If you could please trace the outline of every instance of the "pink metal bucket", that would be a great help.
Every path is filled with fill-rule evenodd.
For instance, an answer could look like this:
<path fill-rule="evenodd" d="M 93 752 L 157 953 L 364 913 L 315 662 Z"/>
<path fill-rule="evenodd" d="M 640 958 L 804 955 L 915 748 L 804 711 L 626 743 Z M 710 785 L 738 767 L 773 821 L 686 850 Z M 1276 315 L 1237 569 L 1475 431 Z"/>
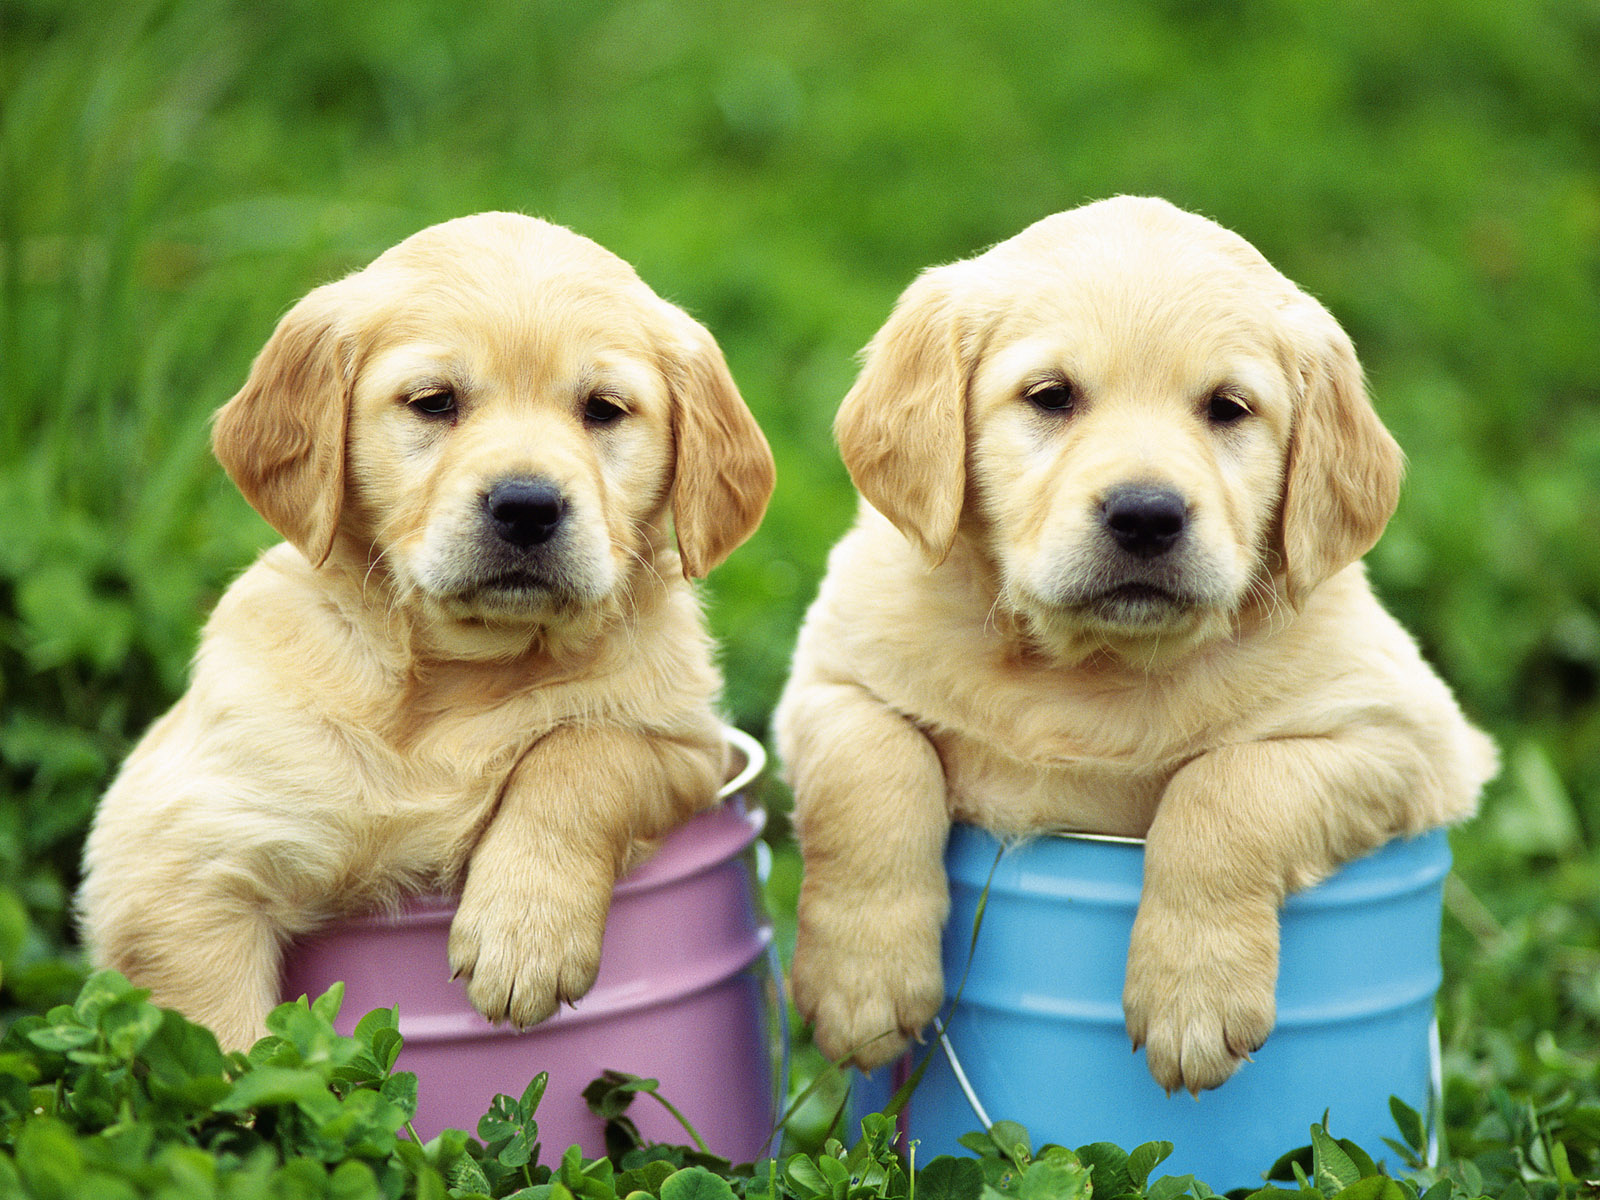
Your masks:
<path fill-rule="evenodd" d="M 660 1092 L 694 1125 L 712 1151 L 740 1162 L 757 1158 L 774 1125 L 772 998 L 768 960 L 772 931 L 757 902 L 750 851 L 765 821 L 763 812 L 746 809 L 742 792 L 766 765 L 760 743 L 730 727 L 727 738 L 744 766 L 723 788 L 720 805 L 697 816 L 668 836 L 656 854 L 616 884 L 596 985 L 583 999 L 527 1032 L 491 1025 L 472 1008 L 461 985 L 449 978 L 446 948 L 454 900 L 440 897 L 416 897 L 397 914 L 378 914 L 345 920 L 290 948 L 284 967 L 283 997 L 318 996 L 339 980 L 347 986 L 338 1028 L 348 1034 L 362 1015 L 375 1008 L 397 1007 L 404 1047 L 396 1067 L 420 1077 L 416 1128 L 425 1139 L 448 1127 L 472 1132 L 497 1092 L 517 1097 L 540 1070 L 551 1076 L 538 1112 L 540 1139 L 550 1160 L 573 1143 L 593 1157 L 604 1152 L 603 1123 L 589 1112 L 579 1093 L 604 1070 L 615 1069 L 660 1080 Z M 646 1137 L 680 1143 L 689 1140 L 682 1127 L 654 1100 L 641 1096 L 628 1111 Z"/>

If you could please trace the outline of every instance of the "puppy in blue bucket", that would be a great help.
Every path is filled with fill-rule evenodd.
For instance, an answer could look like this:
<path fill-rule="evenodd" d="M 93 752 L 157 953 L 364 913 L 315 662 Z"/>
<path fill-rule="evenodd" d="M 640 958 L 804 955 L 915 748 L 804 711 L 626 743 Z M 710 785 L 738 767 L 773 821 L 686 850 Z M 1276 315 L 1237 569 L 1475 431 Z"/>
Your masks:
<path fill-rule="evenodd" d="M 1126 926 L 1111 925 L 1118 1042 L 1143 1049 L 1144 1069 L 1103 1079 L 1035 1033 L 989 1034 L 961 1058 L 1005 1057 L 1030 1069 L 1038 1121 L 1060 1113 L 1067 1094 L 1093 1098 L 1072 1128 L 1034 1130 L 1071 1146 L 1122 1134 L 1115 1114 L 1128 1097 L 1216 1090 L 1267 1043 L 1277 1016 L 1281 913 L 1290 898 L 1397 839 L 1415 839 L 1468 816 L 1496 766 L 1495 750 L 1373 595 L 1361 563 L 1397 505 L 1403 456 L 1370 404 L 1351 341 L 1330 314 L 1235 234 L 1157 199 L 1116 198 L 1046 218 L 978 257 L 925 271 L 872 342 L 834 426 L 844 461 L 864 500 L 809 611 L 776 722 L 805 862 L 792 990 L 823 1052 L 870 1070 L 897 1059 L 955 991 L 971 942 L 971 924 L 940 936 L 952 909 L 948 875 L 974 853 L 991 869 L 995 842 L 1066 830 L 1143 841 L 1123 854 L 1122 879 L 1087 891 L 1128 895 Z M 1039 924 L 1026 969 L 1005 987 L 1018 996 L 1108 952 L 1078 926 Z M 1057 1000 L 1056 1027 L 1104 1021 L 1103 1002 Z M 1431 930 L 1387 957 L 1437 956 L 1436 860 Z M 1237 1144 L 1253 1116 L 1234 1111 L 1209 1128 Z M 1448 853 L 1438 836 L 1409 844 L 1423 859 Z M 1272 1086 L 1254 1105 L 1282 1109 L 1290 1098 Z M 974 957 L 968 991 L 984 992 L 982 959 Z M 1304 1080 L 1314 1120 L 1326 1107 Z M 1224 1095 L 1249 1089 L 1250 1066 Z M 1339 1052 L 1364 1056 L 1358 1035 Z"/>

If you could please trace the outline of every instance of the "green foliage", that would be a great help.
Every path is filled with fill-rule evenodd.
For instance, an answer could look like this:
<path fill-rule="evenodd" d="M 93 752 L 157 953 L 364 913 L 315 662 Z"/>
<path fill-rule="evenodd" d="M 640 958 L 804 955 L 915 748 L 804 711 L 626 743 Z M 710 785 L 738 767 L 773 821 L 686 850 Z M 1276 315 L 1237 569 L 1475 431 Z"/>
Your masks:
<path fill-rule="evenodd" d="M 740 1165 L 713 1156 L 687 1124 L 694 1147 L 648 1143 L 626 1115 L 640 1094 L 669 1105 L 652 1080 L 609 1071 L 584 1092 L 592 1110 L 607 1120 L 607 1155 L 591 1160 L 575 1145 L 545 1163 L 536 1113 L 548 1080 L 537 1074 L 519 1098 L 497 1095 L 472 1136 L 450 1128 L 422 1145 L 409 1125 L 418 1098 L 416 1077 L 393 1069 L 402 1047 L 394 1010 L 373 1010 L 344 1038 L 333 1029 L 344 989 L 280 1006 L 268 1019 L 269 1034 L 246 1053 L 223 1054 L 211 1032 L 157 1006 L 115 972 L 91 975 L 72 1003 L 14 1020 L 0 1039 L 0 1199 L 75 1200 L 151 1196 L 174 1200 L 321 1197 L 342 1200 L 494 1200 L 1133 1200 L 1213 1200 L 1214 1190 L 1193 1176 L 1156 1176 L 1172 1145 L 1157 1141 L 1126 1151 L 1112 1144 L 1034 1147 L 1027 1129 L 1006 1120 L 960 1139 L 971 1157 L 941 1156 L 919 1166 L 888 1115 L 868 1114 L 852 1147 L 830 1138 L 819 1149 Z M 1400 1137 L 1387 1143 L 1406 1173 L 1390 1176 L 1364 1148 L 1330 1135 L 1325 1121 L 1310 1128 L 1310 1144 L 1282 1156 L 1254 1200 L 1563 1200 L 1580 1192 L 1600 1146 L 1600 1108 L 1564 1102 L 1542 1108 L 1519 1104 L 1503 1093 L 1492 1098 L 1499 1128 L 1442 1165 L 1430 1166 L 1425 1122 L 1398 1099 L 1391 1103 Z"/>
<path fill-rule="evenodd" d="M 0 1144 L 17 1194 L 42 1197 L 165 1195 L 202 1197 L 305 1196 L 374 1197 L 415 1194 L 419 1181 L 439 1181 L 438 1152 L 402 1154 L 395 1134 L 415 1111 L 416 1077 L 391 1071 L 401 1045 L 392 1009 L 364 1017 L 351 1039 L 332 1030 L 342 987 L 313 1002 L 283 1005 L 269 1018 L 269 1034 L 246 1055 L 224 1055 L 212 1033 L 148 1002 L 148 995 L 112 972 L 90 976 L 74 1003 L 15 1020 L 0 1041 Z M 0 1166 L 0 1194 L 5 1194 L 7 1166 Z"/>

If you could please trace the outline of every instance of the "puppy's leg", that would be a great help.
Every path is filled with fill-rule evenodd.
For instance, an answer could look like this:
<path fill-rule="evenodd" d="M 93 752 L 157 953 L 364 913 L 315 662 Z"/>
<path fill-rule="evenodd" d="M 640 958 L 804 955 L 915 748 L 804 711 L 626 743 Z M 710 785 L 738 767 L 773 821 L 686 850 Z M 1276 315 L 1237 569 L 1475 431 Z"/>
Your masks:
<path fill-rule="evenodd" d="M 92 962 L 122 972 L 134 985 L 150 989 L 152 1003 L 175 1010 L 194 1022 L 212 1029 L 225 1050 L 245 1050 L 266 1034 L 265 1017 L 277 1005 L 282 947 L 281 931 L 263 914 L 228 897 L 182 896 L 182 907 L 158 912 L 145 906 L 125 912 L 113 923 L 95 920 L 92 912 L 87 922 Z M 94 935 L 96 926 L 110 930 L 104 937 Z"/>
<path fill-rule="evenodd" d="M 470 1001 L 490 1020 L 526 1027 L 551 1016 L 559 1003 L 580 998 L 594 983 L 612 890 L 633 839 L 659 837 L 710 801 L 719 786 L 724 753 L 719 733 L 684 743 L 621 728 L 562 728 L 540 740 L 519 763 L 506 784 L 498 811 L 473 852 L 449 944 L 450 967 L 467 981 Z"/>
<path fill-rule="evenodd" d="M 795 821 L 804 859 L 797 941 L 790 977 L 799 1012 L 814 1023 L 814 1039 L 826 1055 L 870 1069 L 893 1059 L 938 1010 L 943 1000 L 940 934 L 949 906 L 942 854 L 949 827 L 944 773 L 933 746 L 912 724 L 854 684 L 807 683 L 791 688 L 779 718 L 781 746 L 796 797 Z"/>
<path fill-rule="evenodd" d="M 1297 738 L 1223 747 L 1184 766 L 1167 787 L 1147 837 L 1143 893 L 1130 944 L 1124 999 L 1128 1030 L 1136 1046 L 1144 1044 L 1151 1073 L 1168 1092 L 1183 1087 L 1195 1093 L 1226 1081 L 1242 1059 L 1264 1044 L 1275 1020 L 1279 908 L 1287 892 L 1309 886 L 1349 859 L 1371 850 L 1406 829 L 1407 798 L 1420 783 L 1422 767 L 1414 749 L 1392 731 L 1363 730 L 1325 738 Z"/>

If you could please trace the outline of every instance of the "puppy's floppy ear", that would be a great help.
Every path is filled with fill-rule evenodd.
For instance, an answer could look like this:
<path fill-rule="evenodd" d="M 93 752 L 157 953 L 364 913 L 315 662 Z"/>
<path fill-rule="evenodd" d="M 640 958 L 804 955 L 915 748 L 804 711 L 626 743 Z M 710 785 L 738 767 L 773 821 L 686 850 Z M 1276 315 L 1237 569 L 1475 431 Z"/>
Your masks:
<path fill-rule="evenodd" d="M 936 565 L 949 555 L 965 499 L 966 383 L 961 361 L 961 337 L 951 293 L 951 266 L 927 270 L 905 290 L 890 317 L 868 345 L 863 368 L 837 413 L 833 430 L 845 465 L 860 493 Z"/>
<path fill-rule="evenodd" d="M 215 455 L 249 503 L 314 565 L 321 566 L 331 551 L 342 508 L 347 425 L 354 369 L 338 331 L 336 284 L 314 290 L 285 315 L 254 363 L 244 387 L 215 415 L 212 440 Z"/>
<path fill-rule="evenodd" d="M 1366 553 L 1376 542 L 1397 506 L 1404 456 L 1370 404 L 1354 348 L 1345 332 L 1320 304 L 1302 295 L 1290 307 L 1301 392 L 1291 435 L 1280 521 L 1282 563 L 1289 602 L 1298 608 L 1319 583 Z"/>
<path fill-rule="evenodd" d="M 684 574 L 689 578 L 703 578 L 757 529 L 774 488 L 775 466 L 767 440 L 738 392 L 719 346 L 705 328 L 677 308 L 663 302 L 672 331 L 662 362 L 672 395 L 675 457 L 671 507 Z"/>

